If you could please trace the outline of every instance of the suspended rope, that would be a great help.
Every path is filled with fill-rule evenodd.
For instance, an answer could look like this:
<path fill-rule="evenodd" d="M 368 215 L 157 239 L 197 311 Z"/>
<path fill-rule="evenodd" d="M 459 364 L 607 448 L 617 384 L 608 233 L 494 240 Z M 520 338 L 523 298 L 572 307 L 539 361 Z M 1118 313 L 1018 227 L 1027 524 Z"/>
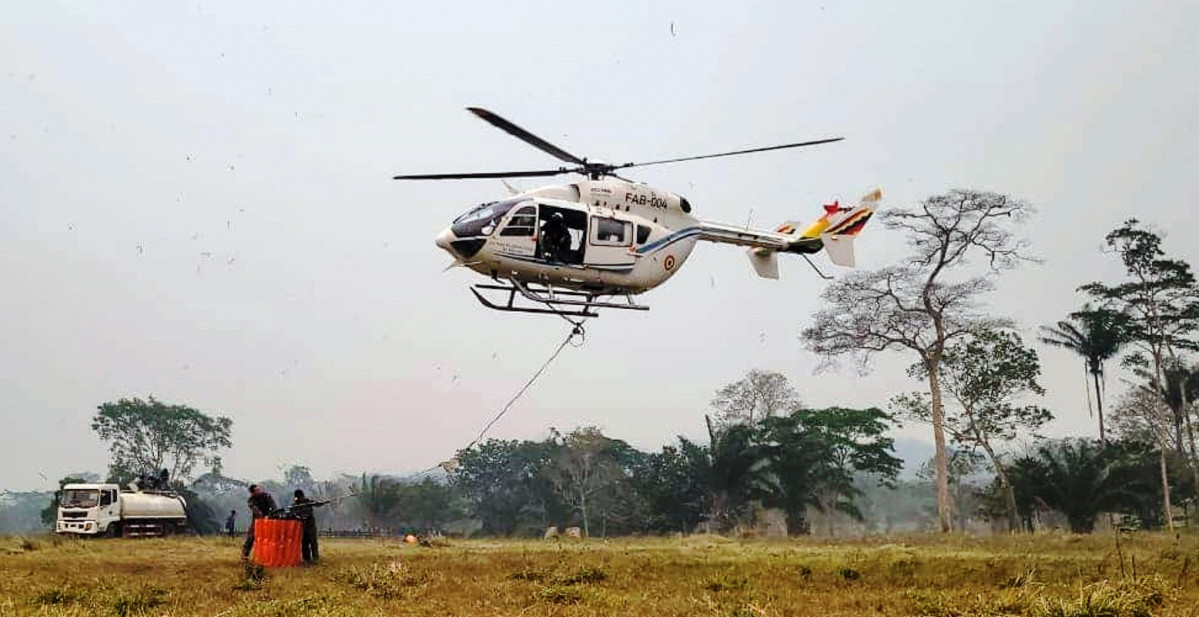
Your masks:
<path fill-rule="evenodd" d="M 568 344 L 574 347 L 580 347 L 585 341 L 585 330 L 581 321 L 573 321 L 564 316 L 562 317 L 572 325 L 572 329 L 549 357 L 537 370 L 532 376 L 500 410 L 496 415 L 492 417 L 473 440 L 459 451 L 460 452 L 468 450 L 481 441 L 491 427 L 502 418 L 554 361 Z M 440 468 L 450 474 L 458 467 L 458 460 L 456 456 L 448 460 L 414 475 L 423 475 Z M 579 343 L 574 342 L 577 337 Z"/>
<path fill-rule="evenodd" d="M 564 348 L 574 340 L 576 336 L 580 337 L 581 341 L 585 341 L 585 332 L 581 323 L 572 323 L 573 329 L 551 355 L 524 385 L 484 427 L 472 442 L 467 445 L 463 450 L 468 450 L 480 441 L 486 433 L 511 407 L 540 376 L 558 356 Z"/>

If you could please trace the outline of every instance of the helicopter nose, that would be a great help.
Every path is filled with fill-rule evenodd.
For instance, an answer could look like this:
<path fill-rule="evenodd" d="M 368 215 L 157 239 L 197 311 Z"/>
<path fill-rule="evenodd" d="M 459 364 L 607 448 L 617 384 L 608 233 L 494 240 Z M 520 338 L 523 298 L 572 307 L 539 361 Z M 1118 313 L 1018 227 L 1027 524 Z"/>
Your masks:
<path fill-rule="evenodd" d="M 457 259 L 458 256 L 454 251 L 451 244 L 455 237 L 451 229 L 447 227 L 438 234 L 435 239 L 435 244 L 442 249 L 448 252 Z"/>

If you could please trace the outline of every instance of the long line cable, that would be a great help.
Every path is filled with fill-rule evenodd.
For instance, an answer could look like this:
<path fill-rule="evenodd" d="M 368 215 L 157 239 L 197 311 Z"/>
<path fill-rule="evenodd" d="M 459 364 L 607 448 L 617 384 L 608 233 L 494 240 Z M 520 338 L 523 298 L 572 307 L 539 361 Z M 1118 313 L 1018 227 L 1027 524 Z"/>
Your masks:
<path fill-rule="evenodd" d="M 458 452 L 468 450 L 478 443 L 492 426 L 501 419 L 563 351 L 568 344 L 578 348 L 585 340 L 585 332 L 581 321 L 573 321 L 563 316 L 572 325 L 572 329 L 549 357 L 538 369 L 533 375 L 483 428 L 473 440 Z M 412 476 L 423 475 L 440 468 L 449 473 L 457 466 L 457 454 L 454 457 L 430 468 L 417 473 Z M 576 337 L 580 339 L 580 343 L 574 344 Z"/>
<path fill-rule="evenodd" d="M 480 441 L 486 433 L 511 407 L 540 376 L 558 356 L 567 345 L 572 343 L 576 336 L 582 337 L 586 335 L 581 324 L 572 322 L 573 326 L 571 331 L 550 356 L 524 385 L 484 427 L 475 439 L 462 450 L 468 450 Z"/>

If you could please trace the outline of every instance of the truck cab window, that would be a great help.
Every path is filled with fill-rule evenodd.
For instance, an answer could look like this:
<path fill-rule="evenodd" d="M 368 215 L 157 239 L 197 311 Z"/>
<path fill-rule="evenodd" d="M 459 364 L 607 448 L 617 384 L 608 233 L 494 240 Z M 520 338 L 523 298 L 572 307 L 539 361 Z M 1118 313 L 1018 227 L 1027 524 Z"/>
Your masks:
<path fill-rule="evenodd" d="M 101 492 L 99 505 L 103 507 L 113 504 L 113 498 L 112 491 L 105 490 Z"/>

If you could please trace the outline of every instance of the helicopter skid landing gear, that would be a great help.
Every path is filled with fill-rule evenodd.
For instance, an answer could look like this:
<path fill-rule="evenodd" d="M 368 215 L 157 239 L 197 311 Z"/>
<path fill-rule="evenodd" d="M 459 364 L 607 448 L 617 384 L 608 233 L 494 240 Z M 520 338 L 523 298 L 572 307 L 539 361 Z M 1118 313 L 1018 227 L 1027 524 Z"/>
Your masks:
<path fill-rule="evenodd" d="M 642 310 L 649 310 L 648 306 L 635 304 L 631 296 L 626 296 L 627 303 L 597 301 L 598 294 L 569 290 L 557 290 L 548 286 L 533 288 L 522 282 L 512 280 L 510 285 L 479 284 L 472 286 L 471 291 L 484 306 L 496 310 L 508 312 L 520 312 L 540 314 L 552 314 L 568 317 L 599 317 L 595 309 L 604 308 Z M 507 292 L 507 302 L 497 303 L 486 298 L 479 290 Z M 545 308 L 516 305 L 517 294 L 531 302 L 544 305 Z"/>

